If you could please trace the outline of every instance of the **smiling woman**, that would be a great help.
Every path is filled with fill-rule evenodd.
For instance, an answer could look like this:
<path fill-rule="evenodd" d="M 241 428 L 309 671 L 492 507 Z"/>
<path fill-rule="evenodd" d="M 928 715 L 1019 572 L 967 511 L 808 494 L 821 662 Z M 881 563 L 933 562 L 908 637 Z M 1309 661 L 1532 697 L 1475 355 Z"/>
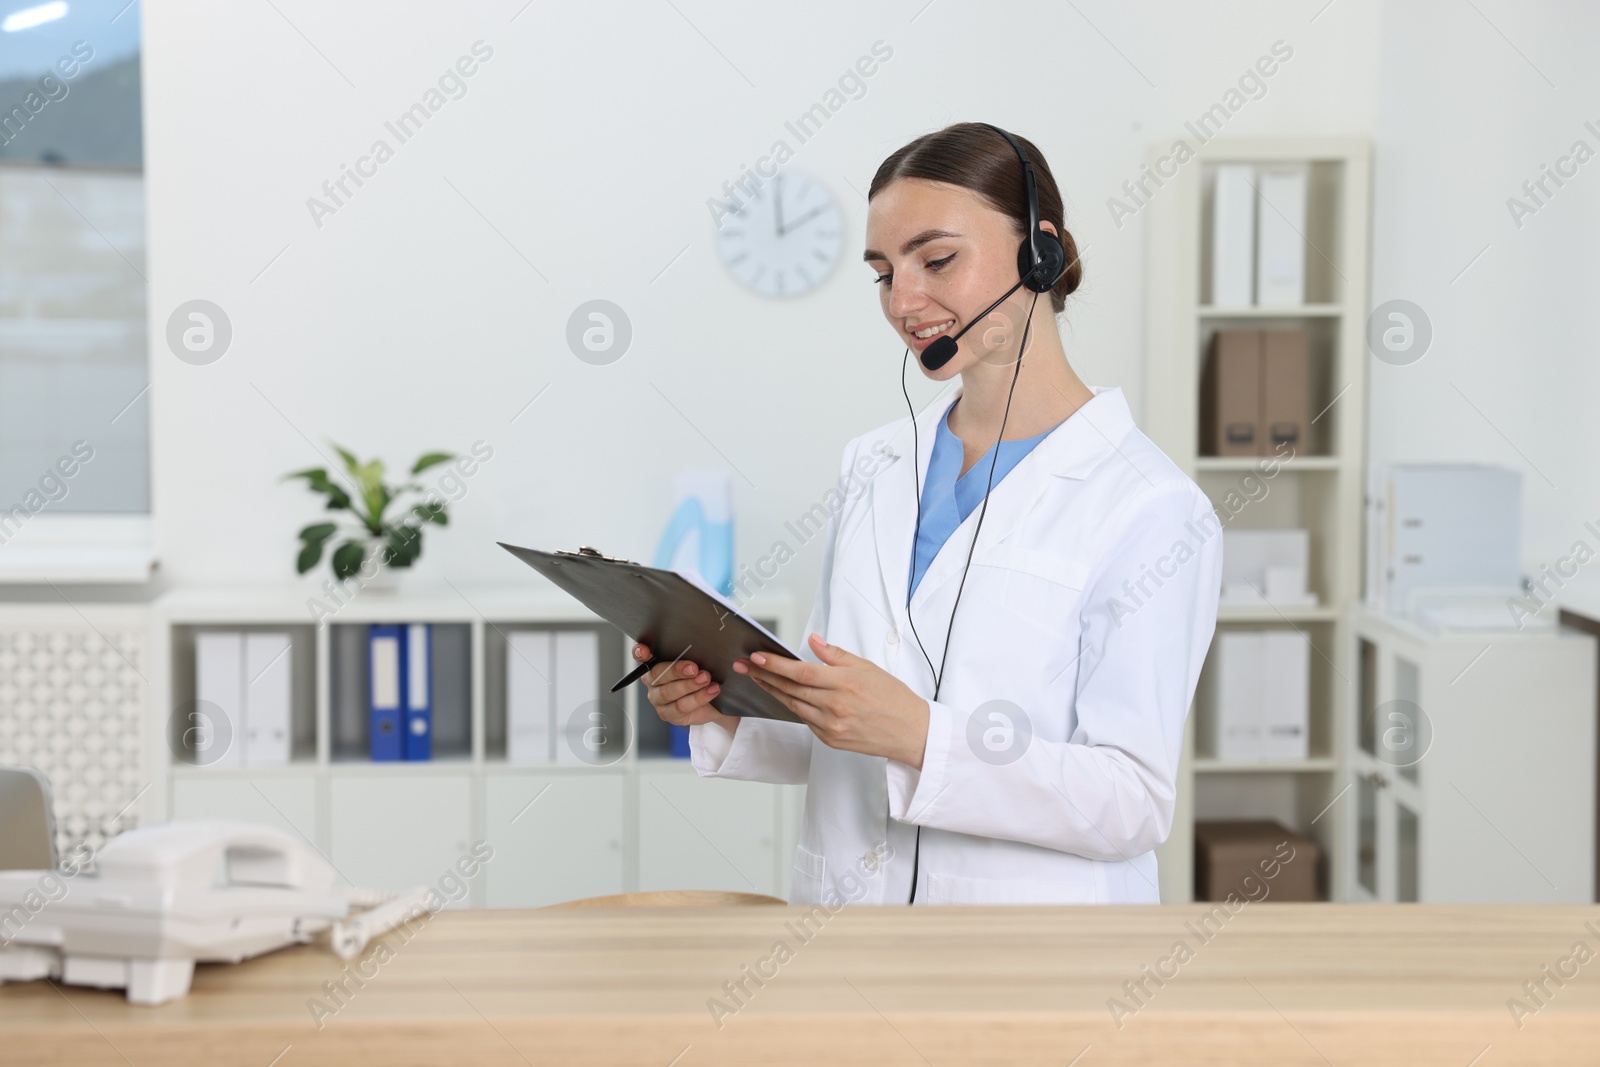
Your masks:
<path fill-rule="evenodd" d="M 1116 612 L 1120 593 L 1212 513 L 1206 497 L 1135 425 L 1119 388 L 1085 386 L 1067 362 L 1055 319 L 1084 276 L 1054 177 L 1034 144 L 985 123 L 962 123 L 916 139 L 884 160 L 871 184 L 864 253 L 888 324 L 930 381 L 961 380 L 952 397 L 852 439 L 839 464 L 841 487 L 862 458 L 882 454 L 866 492 L 839 496 L 823 537 L 822 577 L 801 661 L 758 653 L 732 663 L 790 709 L 801 722 L 733 718 L 716 708 L 719 688 L 697 664 L 680 660 L 646 675 L 650 703 L 667 722 L 689 726 L 693 766 L 701 776 L 807 784 L 805 816 L 791 876 L 791 903 L 1092 903 L 1157 901 L 1155 848 L 1171 831 L 1186 715 L 1215 624 L 1221 570 L 1220 539 L 1211 539 L 1134 614 Z M 843 891 L 855 863 L 870 854 L 882 863 L 864 898 Z"/>

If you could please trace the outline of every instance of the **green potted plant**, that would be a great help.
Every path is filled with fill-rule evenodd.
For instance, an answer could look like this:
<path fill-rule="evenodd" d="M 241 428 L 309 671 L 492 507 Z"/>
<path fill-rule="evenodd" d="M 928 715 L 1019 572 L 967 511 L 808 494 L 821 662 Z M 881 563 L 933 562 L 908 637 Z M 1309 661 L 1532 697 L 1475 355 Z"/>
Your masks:
<path fill-rule="evenodd" d="M 345 485 L 338 484 L 325 468 L 313 468 L 284 475 L 284 480 L 305 479 L 309 489 L 326 497 L 326 510 L 348 512 L 347 522 L 328 521 L 311 524 L 298 531 L 301 544 L 296 563 L 297 573 L 304 574 L 319 564 L 326 547 L 338 541 L 329 557 L 334 578 L 341 583 L 359 575 L 367 584 L 385 574 L 392 580 L 395 570 L 408 568 L 421 554 L 423 528 L 428 524 L 448 525 L 446 504 L 414 479 L 425 470 L 456 458 L 452 452 L 427 452 L 413 464 L 408 481 L 391 487 L 384 481 L 385 465 L 378 458 L 362 464 L 353 453 L 334 445 L 345 466 Z"/>

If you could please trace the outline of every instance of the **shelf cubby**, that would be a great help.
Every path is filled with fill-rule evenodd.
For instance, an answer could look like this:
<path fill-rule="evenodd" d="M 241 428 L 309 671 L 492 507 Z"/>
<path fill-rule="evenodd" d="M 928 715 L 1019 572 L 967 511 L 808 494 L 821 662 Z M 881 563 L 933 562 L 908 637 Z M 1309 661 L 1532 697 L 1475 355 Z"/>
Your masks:
<path fill-rule="evenodd" d="M 595 689 L 602 704 L 625 722 L 628 715 L 624 693 L 610 693 L 611 686 L 627 672 L 627 638 L 607 623 L 549 622 L 525 619 L 498 619 L 484 626 L 484 758 L 491 762 L 508 762 L 508 710 L 507 671 L 512 650 L 509 635 L 521 632 L 591 632 L 597 635 L 599 651 Z M 602 762 L 614 762 L 627 756 L 637 731 L 630 723 L 629 727 L 607 737 L 601 754 Z M 564 729 L 573 710 L 557 708 L 555 729 Z M 551 766 L 534 762 L 517 766 Z"/>
<path fill-rule="evenodd" d="M 432 622 L 424 617 L 405 621 L 431 624 L 430 663 L 434 761 L 470 759 L 472 751 L 472 628 L 464 622 Z M 370 761 L 369 733 L 368 622 L 336 622 L 329 624 L 329 758 L 342 762 Z"/>
<path fill-rule="evenodd" d="M 173 684 L 166 722 L 165 741 L 175 763 L 188 765 L 212 773 L 222 773 L 230 768 L 212 765 L 201 766 L 195 762 L 190 713 L 196 703 L 196 637 L 204 632 L 287 633 L 290 639 L 291 678 L 290 687 L 290 764 L 313 763 L 317 753 L 316 704 L 317 647 L 315 626 L 303 623 L 294 624 L 216 621 L 203 624 L 179 625 L 172 628 L 168 649 Z M 230 743 L 242 743 L 242 738 L 234 736 Z"/>
<path fill-rule="evenodd" d="M 1299 768 L 1309 763 L 1320 767 L 1333 759 L 1337 748 L 1337 739 L 1333 731 L 1337 695 L 1343 688 L 1343 680 L 1338 674 L 1346 669 L 1336 664 L 1338 624 L 1336 620 L 1297 621 L 1275 615 L 1244 622 L 1219 618 L 1218 633 L 1228 629 L 1256 631 L 1262 630 L 1289 631 L 1301 636 L 1309 645 L 1309 694 L 1308 761 L 1263 761 L 1268 763 L 1290 765 Z M 1197 735 L 1204 732 L 1202 728 L 1216 711 L 1198 697 L 1192 715 Z M 1200 761 L 1206 761 L 1214 771 L 1223 762 L 1196 746 L 1194 756 L 1198 771 Z M 1249 769 L 1252 765 L 1238 761 L 1228 761 L 1228 766 Z M 1212 668 L 1209 655 L 1205 670 Z"/>
<path fill-rule="evenodd" d="M 1341 404 L 1348 399 L 1348 381 L 1340 376 L 1339 344 L 1342 324 L 1340 319 L 1323 316 L 1294 316 L 1277 309 L 1255 309 L 1257 314 L 1226 317 L 1218 315 L 1202 315 L 1197 318 L 1195 338 L 1199 355 L 1195 369 L 1197 385 L 1214 336 L 1220 330 L 1257 330 L 1305 329 L 1307 335 L 1308 395 L 1305 441 L 1288 455 L 1307 458 L 1331 458 L 1337 455 L 1338 425 Z M 1269 447 L 1267 453 L 1254 458 L 1268 461 L 1283 454 Z M 1249 458 L 1201 456 L 1197 454 L 1196 459 Z"/>
<path fill-rule="evenodd" d="M 1196 272 L 1196 299 L 1203 309 L 1212 307 L 1211 264 L 1215 170 L 1218 163 L 1252 163 L 1259 168 L 1276 166 L 1305 166 L 1308 172 L 1305 225 L 1302 232 L 1306 247 L 1305 278 L 1305 306 L 1340 309 L 1351 283 L 1344 262 L 1354 252 L 1353 245 L 1360 244 L 1364 256 L 1364 235 L 1356 242 L 1346 220 L 1348 198 L 1346 188 L 1351 165 L 1365 166 L 1365 161 L 1351 159 L 1342 148 L 1338 157 L 1315 158 L 1304 151 L 1305 146 L 1282 141 L 1282 151 L 1274 151 L 1267 140 L 1251 143 L 1211 141 L 1200 152 L 1199 246 L 1200 254 Z M 1264 203 L 1258 211 L 1273 210 Z M 1357 180 L 1366 182 L 1364 170 Z"/>
<path fill-rule="evenodd" d="M 1292 831 L 1316 842 L 1319 849 L 1318 900 L 1331 900 L 1333 857 L 1337 855 L 1334 816 L 1340 807 L 1335 802 L 1342 785 L 1336 785 L 1336 772 L 1326 769 L 1311 771 L 1305 768 L 1270 768 L 1234 769 L 1215 767 L 1194 779 L 1193 820 L 1271 819 Z"/>

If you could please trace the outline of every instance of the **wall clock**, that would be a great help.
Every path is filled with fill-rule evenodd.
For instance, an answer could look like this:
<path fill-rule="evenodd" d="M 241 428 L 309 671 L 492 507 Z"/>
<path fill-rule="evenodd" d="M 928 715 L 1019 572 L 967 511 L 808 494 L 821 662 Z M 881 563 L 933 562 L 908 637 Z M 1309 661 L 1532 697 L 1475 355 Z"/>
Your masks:
<path fill-rule="evenodd" d="M 792 297 L 806 293 L 824 280 L 838 262 L 842 248 L 842 217 L 834 198 L 820 182 L 794 170 L 781 170 L 750 196 L 745 196 L 739 209 L 725 216 L 715 238 L 723 262 L 735 279 L 751 290 L 770 297 Z"/>

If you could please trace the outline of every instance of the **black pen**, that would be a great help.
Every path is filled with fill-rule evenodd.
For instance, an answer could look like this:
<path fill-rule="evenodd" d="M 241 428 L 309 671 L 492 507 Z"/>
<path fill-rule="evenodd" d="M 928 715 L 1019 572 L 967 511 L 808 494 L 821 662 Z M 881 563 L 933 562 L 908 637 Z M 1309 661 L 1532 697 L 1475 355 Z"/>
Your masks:
<path fill-rule="evenodd" d="M 650 669 L 665 662 L 669 662 L 656 657 L 652 658 L 641 664 L 631 671 L 618 682 L 611 687 L 610 692 L 615 693 L 642 677 Z"/>

